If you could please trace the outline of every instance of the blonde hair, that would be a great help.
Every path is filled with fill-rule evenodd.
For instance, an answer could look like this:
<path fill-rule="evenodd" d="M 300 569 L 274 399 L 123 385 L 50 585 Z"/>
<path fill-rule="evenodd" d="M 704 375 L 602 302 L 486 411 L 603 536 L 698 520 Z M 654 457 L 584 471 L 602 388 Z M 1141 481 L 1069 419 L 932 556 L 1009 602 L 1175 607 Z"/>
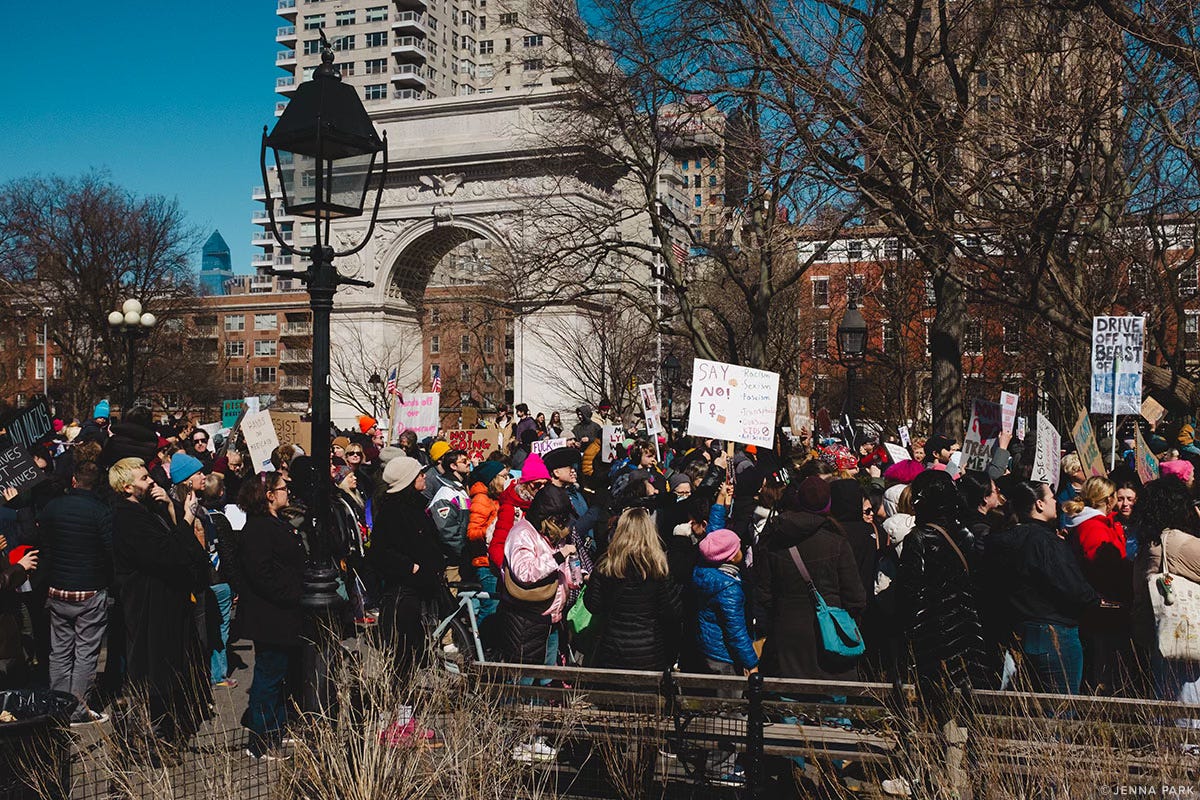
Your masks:
<path fill-rule="evenodd" d="M 1082 469 L 1082 465 L 1080 457 L 1075 453 L 1070 453 L 1062 457 L 1061 462 L 1061 470 L 1063 474 L 1069 476 Z"/>
<path fill-rule="evenodd" d="M 913 501 L 911 485 L 906 485 L 900 494 L 897 503 L 897 512 L 900 513 L 913 515 L 915 512 Z"/>
<path fill-rule="evenodd" d="M 1062 504 L 1062 509 L 1065 514 L 1072 516 L 1079 514 L 1087 507 L 1104 510 L 1104 504 L 1107 499 L 1115 494 L 1116 484 L 1106 477 L 1092 476 L 1085 481 L 1078 496 Z"/>
<path fill-rule="evenodd" d="M 110 467 L 108 477 L 110 486 L 114 492 L 123 495 L 127 486 L 131 485 L 134 481 L 136 471 L 140 468 L 145 468 L 145 464 L 142 458 L 128 457 L 119 460 Z"/>
<path fill-rule="evenodd" d="M 628 576 L 639 575 L 644 579 L 666 579 L 668 575 L 668 562 L 657 531 L 649 511 L 644 508 L 631 508 L 622 513 L 607 549 L 597 565 L 597 570 L 606 576 L 622 579 Z"/>

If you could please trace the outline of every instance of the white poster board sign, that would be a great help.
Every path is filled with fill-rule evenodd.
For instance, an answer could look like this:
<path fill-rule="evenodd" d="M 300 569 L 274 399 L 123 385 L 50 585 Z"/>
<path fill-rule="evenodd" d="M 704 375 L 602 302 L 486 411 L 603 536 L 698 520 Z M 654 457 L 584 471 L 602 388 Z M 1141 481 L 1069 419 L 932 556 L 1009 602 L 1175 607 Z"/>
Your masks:
<path fill-rule="evenodd" d="M 1000 396 L 1001 418 L 1001 429 L 1003 433 L 1009 434 L 1013 433 L 1019 399 L 1019 394 L 1002 391 Z"/>
<path fill-rule="evenodd" d="M 557 439 L 539 440 L 531 443 L 531 454 L 544 455 L 552 450 L 567 446 L 567 442 L 566 438 L 555 438 Z"/>
<path fill-rule="evenodd" d="M 694 364 L 688 430 L 689 435 L 768 447 L 773 447 L 779 377 L 778 373 L 696 358 Z"/>
<path fill-rule="evenodd" d="M 814 431 L 811 415 L 810 397 L 801 395 L 789 394 L 787 398 L 789 411 L 789 418 L 792 430 L 798 435 L 801 430 L 810 434 Z"/>
<path fill-rule="evenodd" d="M 1049 484 L 1054 491 L 1058 489 L 1061 467 L 1061 438 L 1058 432 L 1044 415 L 1039 412 L 1037 416 L 1036 446 L 1035 457 L 1031 475 L 1031 480 Z"/>
<path fill-rule="evenodd" d="M 645 417 L 647 436 L 653 437 L 662 432 L 659 408 L 654 385 L 638 385 L 638 393 Z"/>
<path fill-rule="evenodd" d="M 601 462 L 607 464 L 612 463 L 615 457 L 616 448 L 623 440 L 623 435 L 621 429 L 615 425 L 606 425 L 602 427 L 601 450 Z"/>
<path fill-rule="evenodd" d="M 279 444 L 275 428 L 269 411 L 258 411 L 247 413 L 243 417 L 240 429 L 250 453 L 255 472 L 259 473 L 274 470 L 269 460 L 273 451 Z"/>
<path fill-rule="evenodd" d="M 898 427 L 898 432 L 901 443 L 903 447 L 907 448 L 911 446 L 911 437 L 909 427 L 906 425 L 902 425 Z"/>
<path fill-rule="evenodd" d="M 884 446 L 889 456 L 889 458 L 893 464 L 898 463 L 902 461 L 911 460 L 911 456 L 905 448 L 892 443 L 884 443 Z"/>
<path fill-rule="evenodd" d="M 440 426 L 440 393 L 410 393 L 404 395 L 402 404 L 398 396 L 394 401 L 396 405 L 394 416 L 395 428 L 392 441 L 397 440 L 400 434 L 407 430 L 413 431 L 419 441 L 425 438 L 437 436 Z"/>
<path fill-rule="evenodd" d="M 993 457 L 993 445 L 989 442 L 979 442 L 969 438 L 964 441 L 961 450 L 963 454 L 961 461 L 964 471 L 981 471 L 986 469 Z"/>
<path fill-rule="evenodd" d="M 1145 318 L 1140 316 L 1098 316 L 1093 318 L 1092 359 L 1091 413 L 1108 414 L 1139 414 L 1142 406 L 1142 387 L 1145 329 Z M 1117 408 L 1113 409 L 1114 391 L 1116 396 Z"/>
<path fill-rule="evenodd" d="M 966 441 L 986 442 L 995 438 L 999 433 L 1002 422 L 1002 410 L 1000 404 L 976 398 L 972 402 L 972 412 L 969 426 L 965 437 Z"/>

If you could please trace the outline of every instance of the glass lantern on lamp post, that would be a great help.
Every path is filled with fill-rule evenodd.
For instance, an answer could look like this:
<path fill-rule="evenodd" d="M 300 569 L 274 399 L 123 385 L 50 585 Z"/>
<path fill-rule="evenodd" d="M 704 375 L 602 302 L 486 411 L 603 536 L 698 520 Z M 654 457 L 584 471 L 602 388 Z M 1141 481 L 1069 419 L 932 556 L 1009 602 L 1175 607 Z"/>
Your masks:
<path fill-rule="evenodd" d="M 857 415 L 856 402 L 854 390 L 856 371 L 864 363 L 868 334 L 868 325 L 852 299 L 837 329 L 837 335 L 839 351 L 839 361 L 847 370 L 846 394 L 843 415 L 848 419 L 852 438 L 854 420 Z"/>
<path fill-rule="evenodd" d="M 115 310 L 108 315 L 108 323 L 112 329 L 126 339 L 126 356 L 125 397 L 122 408 L 122 419 L 126 417 L 135 404 L 135 374 L 136 340 L 146 336 L 155 325 L 157 320 L 152 313 L 144 312 L 141 302 L 135 299 L 127 299 L 119 310 Z"/>

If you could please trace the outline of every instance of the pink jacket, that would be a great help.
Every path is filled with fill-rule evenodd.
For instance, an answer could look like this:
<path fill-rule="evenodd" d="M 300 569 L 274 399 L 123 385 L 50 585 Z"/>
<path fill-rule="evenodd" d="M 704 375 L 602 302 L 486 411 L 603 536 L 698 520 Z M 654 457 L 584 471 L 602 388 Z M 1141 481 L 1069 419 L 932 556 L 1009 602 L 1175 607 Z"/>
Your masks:
<path fill-rule="evenodd" d="M 558 583 L 553 600 L 544 615 L 549 616 L 552 622 L 560 622 L 570 589 L 580 587 L 572 585 L 569 567 L 565 561 L 560 565 L 555 558 L 557 551 L 526 519 L 522 518 L 514 523 L 504 545 L 504 568 L 523 583 L 534 583 L 554 572 L 558 572 Z"/>

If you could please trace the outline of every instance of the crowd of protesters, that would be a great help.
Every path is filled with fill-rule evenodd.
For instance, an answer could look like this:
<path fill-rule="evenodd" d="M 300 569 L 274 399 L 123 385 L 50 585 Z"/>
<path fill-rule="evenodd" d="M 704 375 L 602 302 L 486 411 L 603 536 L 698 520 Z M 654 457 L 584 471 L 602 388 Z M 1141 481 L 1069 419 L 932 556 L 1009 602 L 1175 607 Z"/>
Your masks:
<path fill-rule="evenodd" d="M 187 422 L 158 423 L 138 408 L 111 425 L 103 401 L 83 424 L 62 425 L 29 451 L 45 478 L 25 492 L 5 491 L 0 526 L 11 565 L 0 574 L 0 667 L 7 687 L 44 685 L 77 698 L 76 724 L 104 723 L 104 705 L 117 696 L 144 695 L 152 723 L 143 735 L 161 742 L 181 742 L 213 713 L 212 691 L 237 688 L 231 641 L 253 642 L 254 666 L 242 723 L 252 732 L 248 755 L 262 759 L 281 757 L 297 675 L 306 571 L 318 554 L 334 557 L 348 635 L 372 629 L 391 646 L 399 680 L 411 676 L 430 649 L 455 647 L 428 639 L 430 611 L 466 585 L 487 592 L 476 608 L 485 653 L 493 659 L 526 664 L 583 664 L 602 668 L 694 671 L 829 680 L 912 679 L 933 704 L 953 689 L 1008 688 L 1177 700 L 1197 696 L 1200 664 L 1162 658 L 1148 595 L 1165 556 L 1170 574 L 1200 583 L 1200 523 L 1193 483 L 1200 452 L 1189 424 L 1147 432 L 1163 476 L 1143 485 L 1128 451 L 1109 474 L 1087 476 L 1078 455 L 1066 454 L 1059 489 L 1028 480 L 1032 447 L 1003 433 L 985 470 L 960 470 L 959 443 L 941 435 L 914 440 L 901 460 L 868 431 L 843 438 L 778 432 L 774 449 L 685 437 L 650 437 L 606 406 L 577 408 L 573 423 L 517 405 L 479 423 L 497 431 L 497 450 L 475 458 L 438 436 L 421 441 L 409 430 L 389 445 L 378 421 L 364 416 L 350 433 L 330 432 L 334 517 L 328 542 L 316 542 L 308 509 L 316 479 L 311 458 L 294 445 L 281 446 L 258 474 L 241 446 Z M 853 622 L 841 644 L 829 640 L 818 621 L 819 607 L 842 609 Z M 410 714 L 386 733 L 393 742 L 432 738 Z M 554 760 L 555 748 L 536 738 L 513 751 L 521 761 Z M 708 766 L 717 781 L 741 780 L 731 758 L 711 757 Z M 101 651 L 106 649 L 103 685 L 95 686 Z M 537 441 L 563 439 L 565 443 L 542 453 Z"/>

